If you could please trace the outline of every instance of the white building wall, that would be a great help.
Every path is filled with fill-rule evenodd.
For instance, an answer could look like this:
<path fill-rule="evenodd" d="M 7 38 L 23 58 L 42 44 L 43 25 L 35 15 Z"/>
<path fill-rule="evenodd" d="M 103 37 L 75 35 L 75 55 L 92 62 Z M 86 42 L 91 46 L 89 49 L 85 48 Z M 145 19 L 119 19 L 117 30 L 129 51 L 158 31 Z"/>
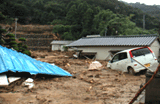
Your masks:
<path fill-rule="evenodd" d="M 159 54 L 159 49 L 160 45 L 158 41 L 157 40 L 153 42 L 150 47 L 151 49 L 154 53 L 157 58 L 158 58 Z"/>
<path fill-rule="evenodd" d="M 111 55 L 110 54 L 110 52 L 108 51 L 113 50 L 123 50 L 133 48 L 137 48 L 135 47 L 117 47 L 111 46 L 113 47 L 78 47 L 77 46 L 78 50 L 83 50 L 83 52 L 97 52 L 96 57 L 97 60 L 105 60 L 106 58 L 110 60 L 112 58 L 107 56 Z M 157 40 L 153 42 L 150 48 L 152 49 L 158 59 L 159 51 L 159 43 Z"/>
<path fill-rule="evenodd" d="M 96 57 L 97 60 L 105 60 L 110 54 L 110 52 L 108 51 L 113 50 L 123 50 L 131 48 L 136 48 L 134 47 L 78 47 L 77 46 L 78 50 L 83 50 L 83 52 L 97 52 Z M 111 57 L 108 58 L 111 59 Z"/>
<path fill-rule="evenodd" d="M 59 50 L 61 50 L 61 45 L 52 45 L 52 51 Z"/>

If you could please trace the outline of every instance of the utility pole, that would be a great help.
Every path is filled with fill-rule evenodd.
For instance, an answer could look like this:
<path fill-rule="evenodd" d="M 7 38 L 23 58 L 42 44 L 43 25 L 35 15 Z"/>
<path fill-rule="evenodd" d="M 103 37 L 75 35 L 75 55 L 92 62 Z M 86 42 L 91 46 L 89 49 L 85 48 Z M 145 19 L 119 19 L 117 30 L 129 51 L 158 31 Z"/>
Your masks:
<path fill-rule="evenodd" d="M 145 14 L 143 14 L 143 32 L 145 29 Z"/>
<path fill-rule="evenodd" d="M 107 28 L 105 28 L 105 35 L 106 37 L 107 29 Z"/>
<path fill-rule="evenodd" d="M 17 24 L 18 18 L 15 18 L 15 38 L 16 40 L 16 36 Z"/>

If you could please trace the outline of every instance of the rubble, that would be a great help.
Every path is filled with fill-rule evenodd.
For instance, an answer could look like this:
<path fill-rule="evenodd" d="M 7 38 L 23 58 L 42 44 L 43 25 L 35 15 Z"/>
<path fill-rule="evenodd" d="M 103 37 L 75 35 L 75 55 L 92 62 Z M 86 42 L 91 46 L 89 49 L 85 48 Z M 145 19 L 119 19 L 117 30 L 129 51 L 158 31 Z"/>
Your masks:
<path fill-rule="evenodd" d="M 24 86 L 28 86 L 29 90 L 30 89 L 34 87 L 34 82 L 32 81 L 35 81 L 31 78 L 29 78 L 23 82 L 22 85 Z"/>
<path fill-rule="evenodd" d="M 41 75 L 33 77 L 31 77 L 34 81 L 34 87 L 30 89 L 28 87 L 24 87 L 22 83 L 17 85 L 18 82 L 14 82 L 7 88 L 1 88 L 0 92 L 4 92 L 0 94 L 0 100 L 4 103 L 9 103 L 14 102 L 18 104 L 25 103 L 25 104 L 29 103 L 40 104 L 38 103 L 61 104 L 63 103 L 70 104 L 68 103 L 86 104 L 128 104 L 135 95 L 139 88 L 142 83 L 145 83 L 145 79 L 144 74 L 145 73 L 134 76 L 130 75 L 127 73 L 122 73 L 119 71 L 112 70 L 105 67 L 107 63 L 106 61 L 98 61 L 103 66 L 100 68 L 96 68 L 99 70 L 89 70 L 89 67 L 92 62 L 95 62 L 91 59 L 73 59 L 71 53 L 59 52 L 44 52 L 45 55 L 43 55 L 43 52 L 32 51 L 38 58 L 35 59 L 40 60 L 54 64 L 58 66 L 71 73 L 74 77 L 67 77 L 47 76 Z M 36 54 L 40 54 L 44 57 L 40 57 Z M 51 56 L 56 56 L 53 58 L 48 58 Z M 5 89 L 7 93 L 6 93 L 1 89 Z M 23 82 L 26 81 L 27 77 L 26 79 L 23 79 Z M 1 98 L 5 98 L 2 101 Z M 59 57 L 60 54 L 61 58 L 57 58 Z M 15 99 L 10 99 L 10 98 L 14 98 Z M 67 58 L 64 56 L 68 56 Z"/>
<path fill-rule="evenodd" d="M 99 62 L 97 61 L 95 61 L 91 63 L 89 67 L 89 70 L 99 70 L 102 66 L 103 65 Z"/>
<path fill-rule="evenodd" d="M 0 86 L 5 86 L 9 85 L 9 83 L 6 75 L 0 75 Z"/>
<path fill-rule="evenodd" d="M 9 83 L 11 83 L 20 79 L 20 77 L 9 77 L 8 79 Z"/>

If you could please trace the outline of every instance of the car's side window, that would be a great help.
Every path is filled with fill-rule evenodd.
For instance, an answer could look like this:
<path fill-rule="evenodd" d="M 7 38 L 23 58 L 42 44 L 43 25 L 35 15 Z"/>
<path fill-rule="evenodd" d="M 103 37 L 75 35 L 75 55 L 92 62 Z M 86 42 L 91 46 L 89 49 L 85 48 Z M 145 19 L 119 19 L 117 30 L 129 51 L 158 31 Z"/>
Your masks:
<path fill-rule="evenodd" d="M 119 60 L 122 60 L 127 58 L 127 53 L 125 51 L 124 53 L 120 53 L 119 56 Z"/>
<path fill-rule="evenodd" d="M 114 62 L 119 61 L 119 54 L 115 55 L 111 62 Z"/>
<path fill-rule="evenodd" d="M 127 53 L 125 51 L 124 53 L 120 53 L 114 56 L 111 62 L 115 62 L 125 59 L 127 59 Z"/>

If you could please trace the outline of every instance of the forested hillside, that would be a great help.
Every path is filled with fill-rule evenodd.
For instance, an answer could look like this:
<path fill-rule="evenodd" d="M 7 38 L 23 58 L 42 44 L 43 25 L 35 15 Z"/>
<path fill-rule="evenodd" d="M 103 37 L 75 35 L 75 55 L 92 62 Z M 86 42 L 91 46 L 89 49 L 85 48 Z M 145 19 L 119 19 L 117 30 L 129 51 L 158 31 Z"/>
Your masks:
<path fill-rule="evenodd" d="M 1 0 L 0 3 L 0 12 L 6 16 L 14 18 L 18 18 L 18 23 L 25 24 L 50 24 L 55 25 L 53 29 L 53 32 L 60 34 L 62 39 L 66 39 L 71 40 L 77 39 L 83 37 L 87 35 L 100 34 L 104 36 L 106 32 L 106 35 L 124 35 L 147 34 L 153 34 L 157 33 L 159 23 L 158 19 L 147 14 L 146 15 L 146 30 L 143 31 L 142 26 L 143 28 L 143 14 L 144 14 L 141 10 L 137 9 L 134 8 L 116 0 Z"/>
<path fill-rule="evenodd" d="M 160 5 L 155 5 L 159 8 L 160 8 Z"/>
<path fill-rule="evenodd" d="M 141 4 L 138 2 L 136 3 L 125 3 L 129 5 L 130 5 L 135 8 L 137 8 L 141 10 L 146 13 L 147 13 L 151 16 L 152 16 L 156 18 L 160 21 L 160 6 L 158 5 L 149 5 Z"/>

